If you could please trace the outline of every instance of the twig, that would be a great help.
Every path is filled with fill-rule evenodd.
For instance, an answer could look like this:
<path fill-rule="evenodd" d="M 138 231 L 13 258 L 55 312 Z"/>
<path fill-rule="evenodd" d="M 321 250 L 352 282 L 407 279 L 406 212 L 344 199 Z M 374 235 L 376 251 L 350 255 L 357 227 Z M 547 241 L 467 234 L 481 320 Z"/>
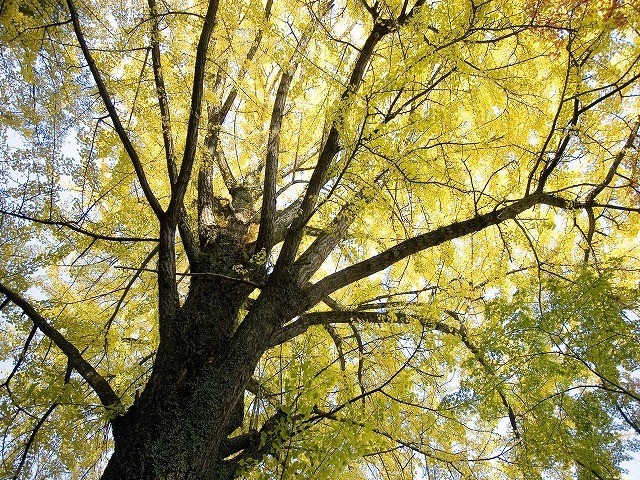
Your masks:
<path fill-rule="evenodd" d="M 249 285 L 258 288 L 262 289 L 264 285 L 244 279 L 235 277 L 228 276 L 223 274 L 208 272 L 186 272 L 182 273 L 177 273 L 178 276 L 209 276 L 221 278 L 228 280 L 235 281 Z M 143 268 L 133 267 L 119 266 L 115 266 L 115 268 L 126 270 L 147 271 L 147 272 L 158 273 L 158 270 Z"/>

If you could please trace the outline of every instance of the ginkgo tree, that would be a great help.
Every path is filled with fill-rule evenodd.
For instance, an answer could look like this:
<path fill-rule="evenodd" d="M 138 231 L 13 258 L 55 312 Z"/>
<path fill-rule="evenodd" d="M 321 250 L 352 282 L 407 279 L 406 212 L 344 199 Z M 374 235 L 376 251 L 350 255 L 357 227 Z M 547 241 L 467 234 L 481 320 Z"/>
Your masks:
<path fill-rule="evenodd" d="M 2 478 L 202 479 L 619 478 L 640 429 L 638 253 L 640 86 L 640 4 L 630 0 L 457 0 L 449 1 L 287 0 L 100 2 L 69 0 L 4 0 L 0 5 L 1 184 L 0 209 L 0 356 L 4 370 L 0 403 Z"/>

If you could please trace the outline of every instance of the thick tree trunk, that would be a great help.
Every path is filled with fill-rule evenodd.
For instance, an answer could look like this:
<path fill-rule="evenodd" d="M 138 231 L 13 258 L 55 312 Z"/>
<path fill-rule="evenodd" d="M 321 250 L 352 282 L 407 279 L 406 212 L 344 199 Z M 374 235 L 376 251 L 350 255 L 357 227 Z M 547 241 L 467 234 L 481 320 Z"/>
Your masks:
<path fill-rule="evenodd" d="M 200 365 L 190 362 L 182 362 L 186 356 L 168 352 L 173 346 L 166 346 L 161 349 L 168 353 L 159 353 L 152 377 L 147 387 L 136 403 L 124 416 L 116 418 L 112 423 L 115 446 L 114 453 L 104 474 L 103 479 L 169 479 L 222 478 L 216 470 L 221 460 L 216 453 L 228 434 L 242 424 L 243 392 L 255 366 L 243 362 L 237 364 L 237 371 L 216 369 L 220 364 L 219 360 L 211 359 Z M 196 471 L 206 458 L 208 473 L 205 477 Z"/>
<path fill-rule="evenodd" d="M 106 480 L 117 479 L 212 479 L 233 478 L 233 472 L 223 463 L 218 451 L 231 432 L 242 425 L 244 390 L 267 343 L 263 340 L 253 343 L 247 339 L 239 344 L 242 348 L 231 349 L 231 339 L 240 309 L 253 287 L 241 282 L 205 273 L 220 272 L 233 276 L 233 266 L 247 264 L 246 255 L 237 244 L 217 240 L 202 253 L 192 269 L 197 275 L 193 275 L 187 299 L 174 318 L 160 318 L 163 332 L 151 376 L 144 390 L 133 406 L 123 415 L 113 419 L 112 424 L 115 449 L 102 478 Z M 272 321 L 252 323 L 266 326 Z M 251 337 L 262 338 L 266 332 Z"/>
<path fill-rule="evenodd" d="M 115 443 L 115 450 L 102 479 L 214 479 L 233 478 L 233 471 L 227 470 L 218 453 L 229 432 L 239 425 L 242 419 L 235 413 L 242 404 L 243 380 L 251 374 L 252 366 L 242 365 L 243 372 L 227 372 L 223 379 L 215 371 L 204 368 L 199 379 L 194 378 L 189 392 L 170 384 L 161 385 L 154 393 L 129 410 L 126 415 L 113 421 L 113 432 Z M 179 386 L 184 386 L 187 382 L 181 381 Z"/>

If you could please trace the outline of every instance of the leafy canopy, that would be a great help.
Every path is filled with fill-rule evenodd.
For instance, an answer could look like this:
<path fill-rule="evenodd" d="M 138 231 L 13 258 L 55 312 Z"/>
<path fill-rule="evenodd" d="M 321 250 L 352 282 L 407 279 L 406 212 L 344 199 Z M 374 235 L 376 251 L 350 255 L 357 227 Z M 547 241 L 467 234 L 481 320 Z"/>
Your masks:
<path fill-rule="evenodd" d="M 275 184 L 277 210 L 296 212 L 333 127 L 340 140 L 307 222 L 298 254 L 322 239 L 330 248 L 304 279 L 323 293 L 308 312 L 289 320 L 260 361 L 246 399 L 244 430 L 257 429 L 279 412 L 271 430 L 262 429 L 262 445 L 270 444 L 270 454 L 242 463 L 247 478 L 620 478 L 621 463 L 635 447 L 640 397 L 638 385 L 638 164 L 640 16 L 636 2 L 593 0 L 446 1 L 412 2 L 316 1 L 241 1 L 220 3 L 203 76 L 203 109 L 193 171 L 211 171 L 209 188 L 220 204 L 246 215 L 242 242 L 255 242 L 266 215 L 260 216 L 270 153 L 277 137 Z M 169 150 L 181 160 L 190 119 L 197 45 L 207 2 L 82 2 L 77 13 L 57 0 L 5 1 L 1 5 L 0 93 L 1 189 L 0 282 L 3 286 L 0 356 L 5 366 L 0 412 L 3 437 L 0 476 L 22 478 L 97 478 L 111 449 L 108 421 L 134 402 L 149 375 L 159 338 L 156 259 L 159 228 L 154 213 L 168 209 L 174 195 Z M 65 351 L 9 293 L 9 289 L 31 299 L 40 314 L 106 379 L 123 405 L 107 408 Z M 186 185 L 183 215 L 193 230 L 233 228 L 223 217 L 204 225 L 197 173 Z M 276 265 L 280 242 L 272 249 L 260 249 L 224 275 L 250 282 L 253 265 Z M 110 98 L 113 112 L 106 110 L 71 20 L 75 15 Z M 371 31 L 388 21 L 390 31 L 378 40 L 356 86 L 354 71 Z M 277 130 L 272 112 L 286 76 L 290 83 Z M 177 272 L 188 273 L 190 265 L 181 235 L 177 237 Z M 138 168 L 113 121 L 116 115 L 138 155 Z M 191 277 L 178 274 L 179 299 L 185 301 Z M 255 290 L 240 313 L 238 324 L 259 292 Z M 240 187 L 248 190 L 247 205 L 238 204 Z"/>

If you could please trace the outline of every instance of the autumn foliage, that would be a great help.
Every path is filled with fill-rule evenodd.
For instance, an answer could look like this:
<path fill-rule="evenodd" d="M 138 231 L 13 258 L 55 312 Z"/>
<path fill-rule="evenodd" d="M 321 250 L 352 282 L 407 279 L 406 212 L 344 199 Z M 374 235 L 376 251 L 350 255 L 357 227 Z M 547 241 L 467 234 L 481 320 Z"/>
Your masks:
<path fill-rule="evenodd" d="M 77 2 L 73 0 L 4 1 L 0 3 L 0 360 L 1 478 L 25 479 L 88 478 L 117 479 L 510 479 L 621 479 L 640 432 L 639 160 L 640 8 L 636 2 L 619 0 L 356 1 L 294 0 Z"/>

